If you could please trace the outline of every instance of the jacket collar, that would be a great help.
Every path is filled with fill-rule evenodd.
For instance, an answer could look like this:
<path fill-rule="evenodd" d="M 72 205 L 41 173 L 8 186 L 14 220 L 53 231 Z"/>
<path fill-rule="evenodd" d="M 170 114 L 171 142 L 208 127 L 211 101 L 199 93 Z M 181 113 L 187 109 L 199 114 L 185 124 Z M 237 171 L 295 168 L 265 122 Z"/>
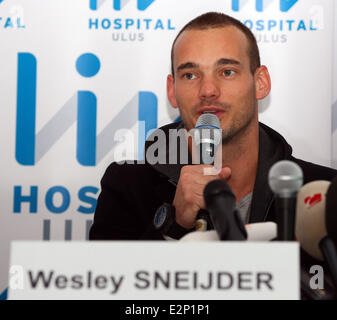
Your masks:
<path fill-rule="evenodd" d="M 265 221 L 267 218 L 268 213 L 274 199 L 274 195 L 269 186 L 268 177 L 269 171 L 273 164 L 280 160 L 290 158 L 292 151 L 291 147 L 281 135 L 269 127 L 259 122 L 259 142 L 258 165 L 254 187 L 249 220 L 250 223 Z"/>

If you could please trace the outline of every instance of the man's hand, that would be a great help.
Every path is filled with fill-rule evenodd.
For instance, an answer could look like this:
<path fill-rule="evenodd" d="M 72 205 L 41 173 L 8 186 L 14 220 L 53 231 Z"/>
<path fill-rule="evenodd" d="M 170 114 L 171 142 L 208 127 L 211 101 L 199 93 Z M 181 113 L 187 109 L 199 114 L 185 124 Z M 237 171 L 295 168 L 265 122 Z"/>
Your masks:
<path fill-rule="evenodd" d="M 231 174 L 231 169 L 227 167 L 222 168 L 220 172 L 216 175 L 204 175 L 204 169 L 208 167 L 213 167 L 210 165 L 190 165 L 188 166 L 184 166 L 181 171 L 173 203 L 176 210 L 176 222 L 184 228 L 189 229 L 194 227 L 196 216 L 200 209 L 205 209 L 205 205 L 203 196 L 203 192 L 206 184 L 213 180 L 220 179 L 227 180 Z"/>

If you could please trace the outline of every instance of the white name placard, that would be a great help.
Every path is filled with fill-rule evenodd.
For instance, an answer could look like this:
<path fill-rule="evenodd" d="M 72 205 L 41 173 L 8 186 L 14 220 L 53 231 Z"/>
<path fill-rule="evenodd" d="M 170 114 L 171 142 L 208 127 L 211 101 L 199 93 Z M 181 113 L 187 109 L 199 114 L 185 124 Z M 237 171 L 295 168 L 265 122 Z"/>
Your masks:
<path fill-rule="evenodd" d="M 126 300 L 203 300 L 250 299 L 300 299 L 299 258 L 299 245 L 295 242 L 168 242 L 153 241 L 73 242 L 49 242 L 20 241 L 12 243 L 9 276 L 9 299 L 103 299 Z"/>

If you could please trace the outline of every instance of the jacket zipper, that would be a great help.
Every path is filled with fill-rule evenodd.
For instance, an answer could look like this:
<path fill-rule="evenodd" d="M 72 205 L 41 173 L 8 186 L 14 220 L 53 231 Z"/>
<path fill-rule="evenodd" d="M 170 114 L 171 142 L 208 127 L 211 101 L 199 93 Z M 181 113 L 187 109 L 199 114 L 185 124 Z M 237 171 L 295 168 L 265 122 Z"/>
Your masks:
<path fill-rule="evenodd" d="M 276 196 L 272 196 L 272 197 L 269 203 L 268 207 L 266 211 L 266 214 L 263 220 L 264 221 L 266 221 L 268 215 L 270 211 L 270 209 L 274 201 L 275 197 Z"/>

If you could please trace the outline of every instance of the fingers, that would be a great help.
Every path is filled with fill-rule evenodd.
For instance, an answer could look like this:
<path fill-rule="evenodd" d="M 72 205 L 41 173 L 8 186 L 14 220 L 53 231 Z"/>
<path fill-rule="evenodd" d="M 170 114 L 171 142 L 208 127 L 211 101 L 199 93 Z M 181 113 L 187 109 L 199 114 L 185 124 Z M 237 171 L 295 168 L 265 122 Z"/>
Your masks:
<path fill-rule="evenodd" d="M 219 173 L 214 175 L 205 175 L 205 170 L 213 167 L 209 165 L 194 165 L 190 166 L 184 166 L 181 171 L 173 203 L 176 209 L 176 219 L 177 223 L 186 228 L 194 228 L 195 220 L 197 214 L 200 209 L 205 209 L 205 205 L 203 195 L 204 187 L 211 181 L 218 179 L 223 179 L 225 180 L 229 178 L 231 174 L 230 168 L 226 167 L 221 169 Z"/>
<path fill-rule="evenodd" d="M 231 174 L 231 169 L 229 167 L 226 167 L 222 168 L 222 169 L 218 175 L 219 175 L 219 179 L 226 180 L 228 180 L 230 178 Z"/>

